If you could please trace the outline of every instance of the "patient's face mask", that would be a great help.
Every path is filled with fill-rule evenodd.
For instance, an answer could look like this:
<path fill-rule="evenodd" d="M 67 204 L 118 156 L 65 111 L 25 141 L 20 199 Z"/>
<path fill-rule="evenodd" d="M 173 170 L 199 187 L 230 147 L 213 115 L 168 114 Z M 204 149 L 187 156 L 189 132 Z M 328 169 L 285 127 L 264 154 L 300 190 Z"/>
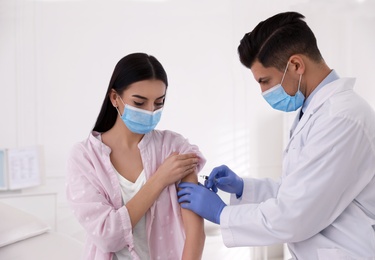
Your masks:
<path fill-rule="evenodd" d="M 282 78 L 281 83 L 280 83 L 273 87 L 263 92 L 262 94 L 266 101 L 275 109 L 287 112 L 294 111 L 301 107 L 302 106 L 305 99 L 305 98 L 301 91 L 300 90 L 300 82 L 301 84 L 302 73 L 300 76 L 297 93 L 293 96 L 291 96 L 285 92 L 284 88 L 282 87 L 282 83 L 286 74 L 289 63 L 290 62 L 288 62 Z"/>
<path fill-rule="evenodd" d="M 145 110 L 128 105 L 123 102 L 120 96 L 119 97 L 124 105 L 124 110 L 122 116 L 120 113 L 116 106 L 116 108 L 121 118 L 129 130 L 134 133 L 141 134 L 145 134 L 151 132 L 156 126 L 159 122 L 161 117 L 162 108 L 152 112 L 147 110 Z"/>

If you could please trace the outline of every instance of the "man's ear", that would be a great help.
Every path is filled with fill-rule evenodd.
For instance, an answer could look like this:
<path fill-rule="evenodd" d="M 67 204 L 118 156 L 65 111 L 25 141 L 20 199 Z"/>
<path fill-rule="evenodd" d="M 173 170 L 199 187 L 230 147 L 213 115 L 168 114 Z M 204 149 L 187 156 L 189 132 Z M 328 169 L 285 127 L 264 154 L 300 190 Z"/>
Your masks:
<path fill-rule="evenodd" d="M 295 54 L 297 55 L 292 55 L 290 58 L 290 64 L 292 65 L 289 65 L 291 70 L 292 71 L 299 75 L 300 75 L 304 74 L 305 70 L 305 62 L 303 56 L 301 55 Z"/>

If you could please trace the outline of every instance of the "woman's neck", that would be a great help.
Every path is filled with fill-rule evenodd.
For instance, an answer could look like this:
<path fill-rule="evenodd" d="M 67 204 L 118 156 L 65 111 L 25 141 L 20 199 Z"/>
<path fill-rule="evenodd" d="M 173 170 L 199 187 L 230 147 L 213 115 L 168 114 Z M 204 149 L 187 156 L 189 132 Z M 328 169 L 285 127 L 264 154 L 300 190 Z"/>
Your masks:
<path fill-rule="evenodd" d="M 124 149 L 132 149 L 137 148 L 139 143 L 142 139 L 144 135 L 142 134 L 136 134 L 132 132 L 127 128 L 122 120 L 118 118 L 112 128 L 106 132 L 102 134 L 102 142 L 109 146 L 112 149 L 116 148 L 121 147 Z"/>

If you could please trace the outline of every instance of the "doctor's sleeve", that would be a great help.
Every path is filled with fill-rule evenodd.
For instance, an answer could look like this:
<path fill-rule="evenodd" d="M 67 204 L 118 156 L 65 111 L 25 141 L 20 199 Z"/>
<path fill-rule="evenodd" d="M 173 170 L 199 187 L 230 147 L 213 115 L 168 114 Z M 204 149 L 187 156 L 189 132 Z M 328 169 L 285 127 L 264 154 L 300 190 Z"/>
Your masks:
<path fill-rule="evenodd" d="M 320 122 L 316 122 L 315 126 L 305 131 L 309 134 L 302 150 L 299 143 L 294 143 L 296 149 L 286 175 L 279 187 L 276 197 L 268 199 L 260 203 L 235 205 L 225 207 L 222 212 L 220 222 L 223 240 L 226 246 L 254 246 L 269 245 L 278 243 L 303 241 L 320 232 L 332 223 L 348 206 L 368 183 L 372 176 L 368 165 L 374 166 L 374 154 L 368 134 L 358 122 L 339 116 L 319 117 Z"/>
<path fill-rule="evenodd" d="M 244 184 L 242 196 L 238 199 L 235 194 L 231 194 L 230 201 L 231 205 L 243 204 L 254 203 L 260 203 L 270 198 L 276 197 L 279 186 L 279 182 L 272 180 L 274 179 L 266 178 L 259 179 L 253 178 L 243 178 Z"/>

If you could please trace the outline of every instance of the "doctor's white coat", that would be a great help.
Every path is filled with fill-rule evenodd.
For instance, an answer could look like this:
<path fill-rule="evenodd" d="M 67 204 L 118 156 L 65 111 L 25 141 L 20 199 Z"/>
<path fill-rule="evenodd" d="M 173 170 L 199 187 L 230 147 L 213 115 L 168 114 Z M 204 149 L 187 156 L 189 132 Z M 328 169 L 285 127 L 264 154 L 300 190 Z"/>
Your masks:
<path fill-rule="evenodd" d="M 339 79 L 326 85 L 314 96 L 300 122 L 297 117 L 291 129 L 291 138 L 284 152 L 282 175 L 280 182 L 267 179 L 244 179 L 243 197 L 237 199 L 231 196 L 231 205 L 224 208 L 220 220 L 221 229 L 224 243 L 227 247 L 242 246 L 259 246 L 286 243 L 294 259 L 308 260 L 323 259 L 375 259 L 375 114 L 372 108 L 353 91 L 355 79 Z"/>

